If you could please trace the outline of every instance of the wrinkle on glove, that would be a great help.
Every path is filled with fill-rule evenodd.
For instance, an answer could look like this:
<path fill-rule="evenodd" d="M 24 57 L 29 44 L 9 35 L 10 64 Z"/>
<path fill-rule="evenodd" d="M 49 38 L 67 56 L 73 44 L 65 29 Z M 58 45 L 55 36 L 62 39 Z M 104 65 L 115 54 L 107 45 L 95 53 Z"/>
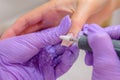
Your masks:
<path fill-rule="evenodd" d="M 92 53 L 87 52 L 85 59 L 86 64 L 94 66 L 93 67 L 93 69 L 92 80 L 120 80 L 120 61 L 113 47 L 111 37 L 117 39 L 119 39 L 120 34 L 117 33 L 120 33 L 116 31 L 120 31 L 116 29 L 116 28 L 120 29 L 120 25 L 119 27 L 112 27 L 104 29 L 99 26 L 95 24 L 92 24 L 85 26 L 85 33 L 88 37 L 88 42 L 90 46 L 92 49 Z M 84 33 L 84 30 L 83 31 Z"/>
<path fill-rule="evenodd" d="M 71 23 L 69 16 L 68 16 L 64 18 L 59 26 L 41 31 L 21 36 L 19 36 L 15 37 L 0 41 L 0 80 L 55 80 L 60 76 L 64 74 L 64 73 L 68 71 L 75 61 L 77 59 L 79 51 L 78 47 L 75 45 L 74 45 L 70 47 L 66 47 L 60 46 L 61 41 L 59 38 L 60 35 L 65 35 L 68 31 L 70 27 Z"/>

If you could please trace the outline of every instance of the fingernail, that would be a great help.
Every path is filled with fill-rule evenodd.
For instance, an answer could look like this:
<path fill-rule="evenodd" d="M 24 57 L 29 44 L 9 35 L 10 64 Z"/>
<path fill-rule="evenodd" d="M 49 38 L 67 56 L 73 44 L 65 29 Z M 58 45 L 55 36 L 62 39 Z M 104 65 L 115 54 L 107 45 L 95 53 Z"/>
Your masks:
<path fill-rule="evenodd" d="M 71 33 L 67 34 L 65 38 L 64 37 L 60 37 L 61 39 L 64 38 L 61 44 L 61 46 L 66 46 L 67 47 L 71 46 L 74 42 L 69 41 L 68 37 L 69 39 L 69 37 L 73 37 L 73 35 L 74 34 Z"/>

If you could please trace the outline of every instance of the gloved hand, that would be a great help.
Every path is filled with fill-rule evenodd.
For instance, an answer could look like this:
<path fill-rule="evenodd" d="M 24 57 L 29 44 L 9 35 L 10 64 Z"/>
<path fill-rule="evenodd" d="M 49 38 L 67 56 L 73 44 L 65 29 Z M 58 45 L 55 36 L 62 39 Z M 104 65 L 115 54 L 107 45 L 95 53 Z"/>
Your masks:
<path fill-rule="evenodd" d="M 2 39 L 14 36 L 28 33 L 37 31 L 44 28 L 52 27 L 56 25 L 58 25 L 62 18 L 66 15 L 71 15 L 72 22 L 72 26 L 69 32 L 69 33 L 73 33 L 75 36 L 81 30 L 83 25 L 86 23 L 93 23 L 100 24 L 107 19 L 118 6 L 119 4 L 120 6 L 120 1 L 118 0 L 63 0 L 49 0 L 48 2 L 35 9 L 21 17 L 14 23 L 10 29 L 9 29 L 2 35 Z M 104 13 L 104 17 L 103 15 Z"/>
<path fill-rule="evenodd" d="M 113 47 L 112 43 L 111 38 L 118 39 L 120 39 L 120 34 L 119 29 L 120 31 L 120 26 L 112 27 L 111 27 L 104 29 L 97 25 L 93 24 L 89 25 L 85 25 L 85 27 L 83 31 L 86 35 L 87 33 L 88 38 L 88 42 L 91 48 L 92 48 L 92 52 L 87 52 L 85 59 L 86 64 L 88 65 L 92 65 L 93 67 L 93 69 L 92 80 L 120 80 L 120 61 Z"/>
<path fill-rule="evenodd" d="M 0 80 L 54 80 L 63 74 L 68 71 L 68 70 L 73 64 L 78 56 L 78 52 L 79 52 L 78 48 L 74 45 L 70 47 L 64 47 L 60 46 L 61 39 L 60 41 L 59 36 L 67 33 L 70 27 L 70 21 L 69 17 L 66 17 L 61 23 L 58 27 L 45 30 L 29 34 L 15 37 L 0 41 Z"/>

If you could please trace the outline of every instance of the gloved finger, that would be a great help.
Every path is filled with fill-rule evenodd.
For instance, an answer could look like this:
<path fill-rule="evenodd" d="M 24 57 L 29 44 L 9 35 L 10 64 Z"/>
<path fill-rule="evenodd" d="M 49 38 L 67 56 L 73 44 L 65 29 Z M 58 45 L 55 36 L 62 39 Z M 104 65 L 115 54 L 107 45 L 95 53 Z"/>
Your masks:
<path fill-rule="evenodd" d="M 49 45 L 53 45 L 60 42 L 61 40 L 59 38 L 60 35 L 62 35 L 66 34 L 70 27 L 70 20 L 68 16 L 66 17 L 65 17 L 59 26 L 55 28 L 52 28 L 38 32 L 33 33 L 26 35 L 15 37 L 4 40 L 3 39 L 0 43 L 0 50 L 3 54 L 7 60 L 8 61 L 13 63 L 16 62 L 22 63 L 27 61 L 39 52 L 40 49 L 45 47 Z"/>
<path fill-rule="evenodd" d="M 104 28 L 104 31 L 107 32 L 112 39 L 119 39 L 120 37 L 119 33 L 120 35 L 119 29 L 120 31 L 120 25 L 115 25 L 117 26 L 110 26 L 106 28 Z M 88 34 L 88 26 L 90 25 L 86 24 L 85 24 L 83 29 L 83 33 L 86 34 Z M 98 26 L 95 24 L 94 24 L 94 25 Z"/>
<path fill-rule="evenodd" d="M 86 51 L 85 60 L 85 64 L 89 66 L 92 66 L 93 64 L 93 53 L 88 51 Z M 85 35 L 83 34 L 88 35 L 88 30 L 89 24 L 85 24 L 83 28 L 82 35 Z"/>
<path fill-rule="evenodd" d="M 56 78 L 57 78 L 63 74 L 64 73 L 68 71 L 76 60 L 79 54 L 79 50 L 77 46 L 76 45 L 72 45 L 71 47 L 65 49 L 65 51 L 61 57 L 61 59 L 59 60 L 61 60 L 59 64 L 55 67 Z"/>
<path fill-rule="evenodd" d="M 105 68 L 105 66 L 107 66 L 116 65 L 116 64 L 118 65 L 119 60 L 117 55 L 113 47 L 112 42 L 110 37 L 100 26 L 96 25 L 92 25 L 94 24 L 90 25 L 89 24 L 88 31 L 88 42 L 91 48 L 92 48 L 93 54 L 93 62 L 94 60 L 93 64 L 94 66 L 98 68 L 98 67 L 101 68 Z"/>
<path fill-rule="evenodd" d="M 92 52 L 88 52 L 87 50 L 85 57 L 85 64 L 89 66 L 93 65 L 93 53 Z"/>
<path fill-rule="evenodd" d="M 105 27 L 105 31 L 109 34 L 112 39 L 120 39 L 120 25 L 115 25 L 117 26 L 110 26 L 106 28 Z"/>

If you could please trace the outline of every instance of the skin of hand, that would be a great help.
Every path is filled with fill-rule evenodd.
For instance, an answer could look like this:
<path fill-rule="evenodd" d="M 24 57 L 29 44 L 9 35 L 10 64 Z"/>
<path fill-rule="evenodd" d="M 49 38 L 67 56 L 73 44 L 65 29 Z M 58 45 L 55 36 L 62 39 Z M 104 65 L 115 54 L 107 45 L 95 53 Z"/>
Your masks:
<path fill-rule="evenodd" d="M 93 69 L 92 80 L 120 80 L 120 61 L 113 47 L 112 43 L 111 38 L 120 40 L 120 34 L 119 29 L 120 31 L 120 24 L 119 26 L 115 26 L 104 29 L 97 25 L 93 24 L 89 25 L 86 25 L 86 26 L 83 31 L 86 35 L 87 33 L 88 38 L 88 42 L 91 48 L 92 48 L 92 52 L 87 52 L 86 56 L 85 57 L 85 61 L 87 65 L 92 65 L 93 67 Z"/>
<path fill-rule="evenodd" d="M 118 6 L 120 3 L 120 1 L 118 0 L 63 0 L 65 1 L 59 0 L 51 0 L 46 3 L 32 11 L 24 15 L 17 20 L 2 36 L 1 39 L 3 39 L 14 36 L 18 35 L 25 34 L 32 32 L 33 32 L 50 27 L 52 27 L 58 25 L 61 20 L 64 16 L 69 14 L 71 17 L 72 23 L 71 28 L 68 33 L 72 33 L 76 36 L 78 32 L 82 29 L 82 26 L 86 23 L 93 23 L 100 24 L 109 17 L 116 8 L 118 8 Z"/>
<path fill-rule="evenodd" d="M 71 47 L 65 47 L 60 45 L 61 39 L 60 41 L 59 36 L 67 33 L 70 27 L 70 20 L 67 16 L 61 23 L 58 27 L 52 28 L 45 30 L 29 34 L 15 37 L 6 39 L 0 41 L 0 80 L 55 80 L 60 76 L 66 72 L 68 71 L 68 70 L 73 64 L 77 58 L 79 53 L 79 50 L 76 45 L 72 45 Z"/>

